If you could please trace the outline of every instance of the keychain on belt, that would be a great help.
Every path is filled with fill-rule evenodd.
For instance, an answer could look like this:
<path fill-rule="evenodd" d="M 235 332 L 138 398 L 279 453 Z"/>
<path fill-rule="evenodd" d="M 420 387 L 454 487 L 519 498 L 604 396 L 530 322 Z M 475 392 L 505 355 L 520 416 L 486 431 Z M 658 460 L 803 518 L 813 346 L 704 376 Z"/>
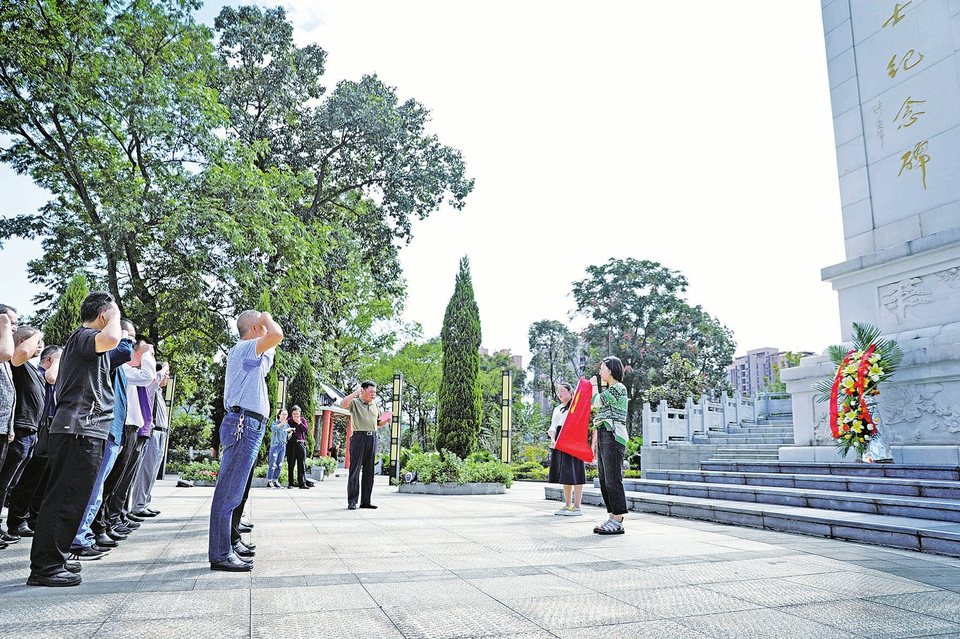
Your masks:
<path fill-rule="evenodd" d="M 241 440 L 243 428 L 244 416 L 245 416 L 243 412 L 241 412 L 237 425 L 236 436 L 237 441 Z"/>

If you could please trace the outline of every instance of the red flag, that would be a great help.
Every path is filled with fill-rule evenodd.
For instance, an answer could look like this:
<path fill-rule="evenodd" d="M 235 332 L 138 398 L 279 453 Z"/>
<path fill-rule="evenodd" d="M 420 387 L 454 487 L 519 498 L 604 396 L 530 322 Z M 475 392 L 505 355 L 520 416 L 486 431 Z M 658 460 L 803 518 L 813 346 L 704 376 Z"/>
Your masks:
<path fill-rule="evenodd" d="M 588 438 L 592 393 L 592 386 L 587 379 L 581 377 L 554 448 L 571 455 L 586 462 L 593 462 L 594 456 Z"/>

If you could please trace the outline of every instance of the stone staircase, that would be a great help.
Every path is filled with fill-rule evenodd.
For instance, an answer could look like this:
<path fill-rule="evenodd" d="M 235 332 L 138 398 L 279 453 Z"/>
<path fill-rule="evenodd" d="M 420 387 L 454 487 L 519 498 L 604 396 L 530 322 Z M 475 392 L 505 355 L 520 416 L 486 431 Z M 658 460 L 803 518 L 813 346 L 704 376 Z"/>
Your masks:
<path fill-rule="evenodd" d="M 701 464 L 701 470 L 645 470 L 644 479 L 625 479 L 628 508 L 636 511 L 825 537 L 960 557 L 960 467 L 892 464 L 818 463 L 743 461 L 709 461 Z M 595 487 L 584 489 L 583 501 L 588 504 L 603 505 L 596 482 Z M 547 499 L 563 499 L 560 486 L 547 486 Z"/>
<path fill-rule="evenodd" d="M 694 443 L 698 445 L 713 445 L 718 447 L 709 461 L 746 461 L 769 462 L 779 460 L 779 447 L 794 444 L 792 422 L 761 422 L 757 424 L 750 424 L 738 427 L 732 425 L 727 432 L 709 432 L 696 438 Z"/>

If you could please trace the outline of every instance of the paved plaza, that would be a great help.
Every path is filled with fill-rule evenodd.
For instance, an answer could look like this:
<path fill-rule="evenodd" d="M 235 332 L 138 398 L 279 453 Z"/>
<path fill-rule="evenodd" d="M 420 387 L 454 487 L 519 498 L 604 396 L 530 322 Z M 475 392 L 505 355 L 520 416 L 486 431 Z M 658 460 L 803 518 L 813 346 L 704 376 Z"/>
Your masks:
<path fill-rule="evenodd" d="M 380 478 L 373 494 L 378 510 L 345 510 L 345 477 L 335 477 L 310 490 L 253 488 L 248 512 L 256 526 L 249 538 L 259 546 L 253 573 L 211 573 L 206 558 L 208 515 L 213 488 L 176 488 L 173 480 L 157 482 L 153 506 L 163 512 L 102 559 L 83 563 L 83 584 L 73 588 L 27 588 L 29 539 L 0 552 L 0 637 L 137 638 L 275 637 L 279 638 L 550 637 L 760 638 L 960 637 L 960 560 L 817 538 L 640 514 L 626 516 L 626 535 L 601 537 L 590 532 L 606 516 L 601 508 L 586 506 L 584 517 L 555 517 L 558 502 L 544 500 L 544 484 L 518 482 L 504 495 L 458 497 L 399 494 Z"/>

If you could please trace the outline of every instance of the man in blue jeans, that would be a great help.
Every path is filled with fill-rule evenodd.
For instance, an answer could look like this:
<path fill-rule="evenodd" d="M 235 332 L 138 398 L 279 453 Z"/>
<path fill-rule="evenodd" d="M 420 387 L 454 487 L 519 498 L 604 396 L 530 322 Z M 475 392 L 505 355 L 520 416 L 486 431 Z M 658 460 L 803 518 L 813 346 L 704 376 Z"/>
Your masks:
<path fill-rule="evenodd" d="M 265 378 L 274 361 L 274 348 L 284 339 L 282 330 L 269 313 L 247 310 L 238 317 L 237 324 L 240 340 L 231 350 L 227 359 L 224 395 L 224 406 L 227 411 L 219 428 L 219 438 L 222 448 L 220 468 L 211 507 L 208 554 L 211 570 L 238 572 L 249 571 L 253 566 L 252 558 L 241 558 L 231 541 L 231 529 L 234 510 L 240 505 L 248 479 L 264 436 L 267 415 L 270 410 Z"/>

